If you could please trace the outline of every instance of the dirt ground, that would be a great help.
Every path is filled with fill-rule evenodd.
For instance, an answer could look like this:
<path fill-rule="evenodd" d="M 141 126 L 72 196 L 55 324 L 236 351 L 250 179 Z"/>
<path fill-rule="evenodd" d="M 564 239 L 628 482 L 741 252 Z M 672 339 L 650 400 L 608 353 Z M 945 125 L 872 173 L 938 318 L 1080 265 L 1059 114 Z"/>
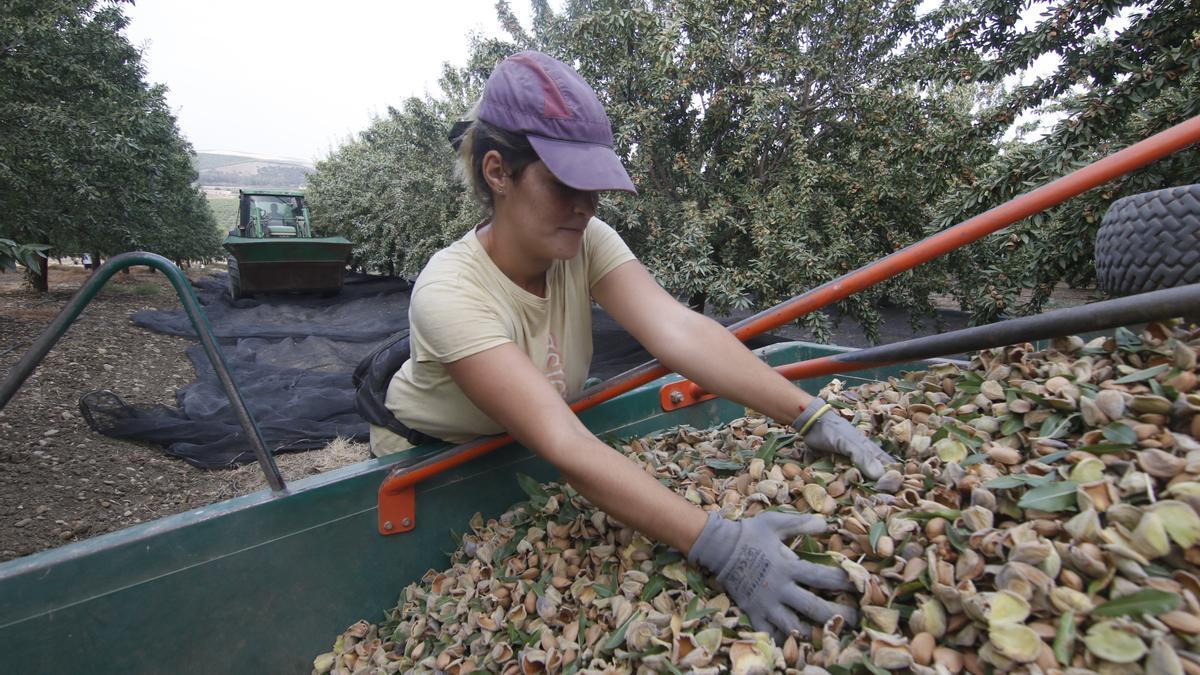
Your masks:
<path fill-rule="evenodd" d="M 164 276 L 139 267 L 129 275 L 118 274 L 85 311 L 0 414 L 0 562 L 266 488 L 256 463 L 235 470 L 203 471 L 164 454 L 157 446 L 110 439 L 91 430 L 79 414 L 78 397 L 89 391 L 109 387 L 134 404 L 174 404 L 174 391 L 193 380 L 194 372 L 184 353 L 188 339 L 157 334 L 134 325 L 128 318 L 134 311 L 178 308 L 176 295 Z M 4 377 L 88 275 L 79 265 L 51 265 L 49 295 L 41 295 L 26 289 L 17 273 L 0 274 L 0 378 Z M 286 479 L 292 480 L 368 458 L 367 446 L 340 441 L 323 450 L 282 455 L 276 460 Z M 211 273 L 212 269 L 189 269 L 192 278 Z"/>

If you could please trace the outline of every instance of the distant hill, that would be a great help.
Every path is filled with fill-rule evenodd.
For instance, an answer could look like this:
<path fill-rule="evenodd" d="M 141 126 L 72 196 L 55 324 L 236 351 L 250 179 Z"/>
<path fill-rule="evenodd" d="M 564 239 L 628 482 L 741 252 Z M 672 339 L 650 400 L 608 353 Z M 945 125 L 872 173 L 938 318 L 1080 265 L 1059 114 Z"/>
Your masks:
<path fill-rule="evenodd" d="M 300 161 L 277 159 L 256 156 L 221 153 L 200 152 L 193 155 L 193 164 L 199 174 L 198 185 L 209 187 L 224 187 L 239 188 L 246 187 L 296 189 L 304 187 L 307 174 L 313 171 L 313 167 Z"/>

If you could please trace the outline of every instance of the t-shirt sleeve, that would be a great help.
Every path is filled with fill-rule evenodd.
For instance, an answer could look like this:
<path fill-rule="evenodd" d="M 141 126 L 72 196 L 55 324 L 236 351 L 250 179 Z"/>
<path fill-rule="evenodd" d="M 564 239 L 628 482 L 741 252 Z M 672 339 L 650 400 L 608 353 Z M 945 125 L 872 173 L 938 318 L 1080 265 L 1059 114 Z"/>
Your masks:
<path fill-rule="evenodd" d="M 594 218 L 586 228 L 584 247 L 587 258 L 588 270 L 588 285 L 589 289 L 615 268 L 636 258 L 619 234 L 604 221 Z"/>
<path fill-rule="evenodd" d="M 413 359 L 450 363 L 512 341 L 509 327 L 499 313 L 483 298 L 454 282 L 438 282 L 422 286 L 413 296 L 409 307 L 410 337 Z"/>

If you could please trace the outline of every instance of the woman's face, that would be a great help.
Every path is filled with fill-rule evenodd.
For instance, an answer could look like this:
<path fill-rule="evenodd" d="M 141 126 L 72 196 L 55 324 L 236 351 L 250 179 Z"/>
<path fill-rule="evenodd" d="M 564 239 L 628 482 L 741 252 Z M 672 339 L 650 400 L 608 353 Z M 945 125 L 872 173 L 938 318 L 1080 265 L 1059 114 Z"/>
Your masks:
<path fill-rule="evenodd" d="M 503 196 L 497 196 L 495 203 L 497 216 L 510 220 L 516 226 L 514 230 L 520 238 L 523 250 L 536 257 L 549 260 L 573 258 L 579 253 L 587 223 L 595 215 L 599 193 L 577 190 L 561 183 L 549 170 L 541 160 L 527 166 L 516 179 L 508 182 Z"/>

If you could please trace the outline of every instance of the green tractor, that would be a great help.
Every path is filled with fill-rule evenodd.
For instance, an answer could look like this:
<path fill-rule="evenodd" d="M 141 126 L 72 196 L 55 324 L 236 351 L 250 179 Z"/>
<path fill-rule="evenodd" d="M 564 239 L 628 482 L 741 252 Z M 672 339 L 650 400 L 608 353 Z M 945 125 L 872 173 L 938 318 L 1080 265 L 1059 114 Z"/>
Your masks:
<path fill-rule="evenodd" d="M 311 230 L 311 221 L 302 191 L 254 190 L 239 190 L 238 224 L 229 231 L 223 246 L 231 254 L 228 260 L 230 294 L 235 300 L 263 292 L 313 292 L 334 296 L 341 291 L 346 265 L 353 245 L 343 237 L 314 237 Z"/>

